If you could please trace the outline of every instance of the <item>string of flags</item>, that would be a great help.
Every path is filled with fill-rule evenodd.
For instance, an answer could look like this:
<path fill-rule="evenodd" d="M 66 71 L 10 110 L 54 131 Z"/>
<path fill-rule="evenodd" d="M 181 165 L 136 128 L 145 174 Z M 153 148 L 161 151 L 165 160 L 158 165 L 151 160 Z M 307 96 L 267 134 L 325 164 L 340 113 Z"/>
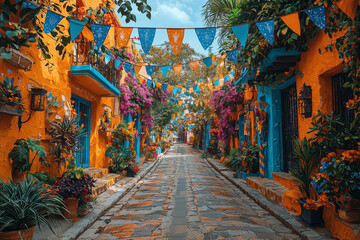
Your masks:
<path fill-rule="evenodd" d="M 213 42 L 216 36 L 217 28 L 230 27 L 243 48 L 246 44 L 249 32 L 249 24 L 255 23 L 261 33 L 272 46 L 274 38 L 274 19 L 270 19 L 266 20 L 231 26 L 224 26 L 197 28 L 167 28 L 168 38 L 175 56 L 181 47 L 184 36 L 185 30 L 191 29 L 194 30 L 202 47 L 206 50 Z M 304 11 L 309 17 L 319 28 L 324 29 L 326 20 L 325 15 L 325 6 L 318 6 L 278 17 L 283 20 L 288 27 L 297 34 L 301 34 L 300 30 L 299 13 L 300 12 Z M 142 49 L 146 56 L 151 49 L 157 29 L 164 29 L 162 28 L 128 27 L 117 27 L 120 31 L 120 36 L 123 47 L 127 45 L 131 34 L 134 28 L 138 28 L 138 32 Z M 102 46 L 106 38 L 111 27 L 116 27 L 114 26 L 99 24 L 90 24 L 94 38 L 95 44 L 99 49 Z M 44 33 L 50 33 L 65 17 L 51 10 L 47 10 L 45 19 L 44 28 Z M 70 36 L 73 41 L 80 33 L 85 26 L 85 22 L 72 19 L 70 19 Z M 29 1 L 24 2 L 22 7 L 34 9 L 38 7 L 38 5 Z M 207 58 L 203 60 L 206 66 L 211 65 L 211 59 Z"/>

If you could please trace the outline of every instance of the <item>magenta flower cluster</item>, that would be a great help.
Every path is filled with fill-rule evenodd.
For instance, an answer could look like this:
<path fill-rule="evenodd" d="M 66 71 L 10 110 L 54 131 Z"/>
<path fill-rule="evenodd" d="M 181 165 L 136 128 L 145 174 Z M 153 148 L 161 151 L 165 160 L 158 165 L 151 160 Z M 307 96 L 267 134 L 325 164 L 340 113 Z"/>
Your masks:
<path fill-rule="evenodd" d="M 151 110 L 153 101 L 153 97 L 146 85 L 146 80 L 141 84 L 135 79 L 130 75 L 125 78 L 125 83 L 121 84 L 120 89 L 121 93 L 120 98 L 119 110 L 125 114 L 125 115 L 129 113 L 134 116 L 136 116 L 141 109 L 142 116 L 141 114 L 141 122 L 144 127 L 152 128 L 154 118 L 153 117 L 150 110 Z"/>
<path fill-rule="evenodd" d="M 167 100 L 169 93 L 168 89 L 165 90 L 167 91 L 163 91 L 163 89 L 156 88 L 152 88 L 150 91 L 153 97 L 153 107 L 156 107 L 156 109 L 159 105 L 160 104 L 167 101 Z"/>
<path fill-rule="evenodd" d="M 236 111 L 236 106 L 242 102 L 244 98 L 244 93 L 237 87 L 232 85 L 232 82 L 228 81 L 218 90 L 214 90 L 210 104 L 219 118 L 219 128 L 218 135 L 219 139 L 223 141 L 226 145 L 229 142 L 230 138 L 235 132 L 234 126 L 230 120 L 233 111 Z"/>

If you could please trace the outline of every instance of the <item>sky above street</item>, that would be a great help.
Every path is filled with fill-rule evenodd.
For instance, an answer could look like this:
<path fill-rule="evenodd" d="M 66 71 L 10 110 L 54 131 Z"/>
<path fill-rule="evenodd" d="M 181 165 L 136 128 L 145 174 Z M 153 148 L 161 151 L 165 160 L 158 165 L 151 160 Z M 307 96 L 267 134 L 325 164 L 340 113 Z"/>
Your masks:
<path fill-rule="evenodd" d="M 134 13 L 137 18 L 136 22 L 125 23 L 125 18 L 119 18 L 122 25 L 132 27 L 159 27 L 172 28 L 201 27 L 205 27 L 203 21 L 201 14 L 202 7 L 207 0 L 148 0 L 148 4 L 152 7 L 151 20 L 150 20 L 144 15 L 140 13 L 134 8 Z M 203 49 L 198 39 L 194 30 L 190 29 L 191 30 L 185 30 L 184 38 L 183 42 L 187 43 L 199 53 L 206 55 L 208 55 L 208 51 Z M 157 45 L 162 44 L 168 40 L 166 29 L 160 29 L 156 31 L 153 45 Z M 215 38 L 213 45 L 212 53 L 216 54 L 217 50 L 216 39 Z M 138 30 L 134 29 L 132 33 L 132 37 L 138 37 Z M 136 39 L 134 43 L 138 43 L 138 48 L 140 48 L 140 42 Z"/>

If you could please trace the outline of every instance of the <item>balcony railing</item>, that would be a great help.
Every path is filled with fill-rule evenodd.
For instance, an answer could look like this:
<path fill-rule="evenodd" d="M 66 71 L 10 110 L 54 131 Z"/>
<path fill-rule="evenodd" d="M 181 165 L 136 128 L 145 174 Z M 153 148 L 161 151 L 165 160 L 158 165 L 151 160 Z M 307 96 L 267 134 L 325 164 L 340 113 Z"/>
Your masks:
<path fill-rule="evenodd" d="M 73 65 L 89 65 L 91 66 L 103 76 L 113 85 L 118 89 L 120 89 L 121 72 L 109 67 L 110 66 L 106 65 L 104 61 L 97 56 L 93 56 L 89 54 L 94 48 L 94 42 L 82 41 L 78 42 L 74 42 L 74 44 Z"/>

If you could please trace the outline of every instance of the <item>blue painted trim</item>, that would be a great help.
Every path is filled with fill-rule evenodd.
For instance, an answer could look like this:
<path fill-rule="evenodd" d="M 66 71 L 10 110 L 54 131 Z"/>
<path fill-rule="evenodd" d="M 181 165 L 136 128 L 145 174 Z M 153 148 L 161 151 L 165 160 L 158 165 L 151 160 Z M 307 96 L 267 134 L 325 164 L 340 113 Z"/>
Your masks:
<path fill-rule="evenodd" d="M 129 113 L 125 116 L 124 121 L 124 122 L 128 123 L 127 124 L 131 122 L 132 120 L 132 115 Z M 127 139 L 124 144 L 126 146 L 124 147 L 129 147 L 130 145 L 130 143 Z"/>
<path fill-rule="evenodd" d="M 100 83 L 108 90 L 114 94 L 116 96 L 118 96 L 120 94 L 120 90 L 118 89 L 112 84 L 100 73 L 90 65 L 75 65 L 70 67 L 73 75 L 88 75 L 95 79 Z"/>
<path fill-rule="evenodd" d="M 90 166 L 90 147 L 91 123 L 91 102 L 85 99 L 74 94 L 71 94 L 71 99 L 75 99 L 75 102 L 81 103 L 89 106 L 89 110 L 87 114 L 87 118 L 88 124 L 86 138 L 87 136 L 87 143 L 85 147 L 85 149 L 86 163 L 81 166 L 81 167 L 86 168 Z M 79 113 L 79 109 L 75 109 L 77 113 L 78 115 Z"/>

